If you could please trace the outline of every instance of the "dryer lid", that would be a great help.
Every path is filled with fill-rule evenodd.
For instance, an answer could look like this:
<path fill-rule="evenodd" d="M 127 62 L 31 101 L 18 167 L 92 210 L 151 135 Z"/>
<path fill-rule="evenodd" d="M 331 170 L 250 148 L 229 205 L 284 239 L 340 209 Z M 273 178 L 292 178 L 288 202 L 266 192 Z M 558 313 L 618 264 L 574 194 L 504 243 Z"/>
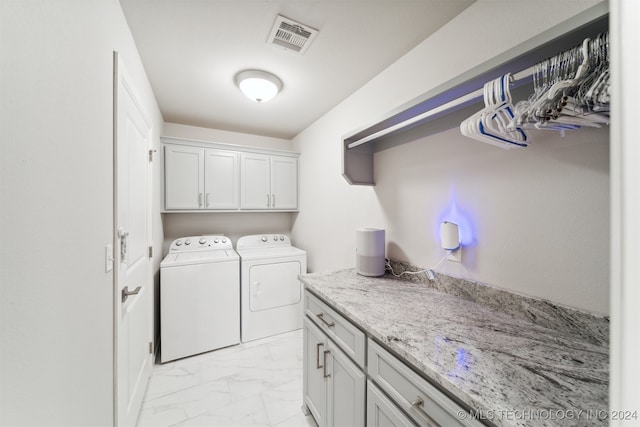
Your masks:
<path fill-rule="evenodd" d="M 281 247 L 257 248 L 238 249 L 238 253 L 243 260 L 265 259 L 270 258 L 278 258 L 298 256 L 306 256 L 306 251 L 292 246 L 285 246 Z"/>

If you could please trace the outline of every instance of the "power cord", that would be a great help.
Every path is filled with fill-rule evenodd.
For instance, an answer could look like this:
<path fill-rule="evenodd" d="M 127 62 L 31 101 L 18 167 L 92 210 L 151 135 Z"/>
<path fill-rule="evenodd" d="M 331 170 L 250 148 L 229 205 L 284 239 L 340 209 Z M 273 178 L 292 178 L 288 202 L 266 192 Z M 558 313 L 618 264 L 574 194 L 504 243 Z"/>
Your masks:
<path fill-rule="evenodd" d="M 451 250 L 447 250 L 447 252 L 443 258 L 437 263 L 435 267 L 421 270 L 417 271 L 404 271 L 398 274 L 394 272 L 389 259 L 385 257 L 385 269 L 391 272 L 394 277 L 400 277 L 405 274 L 410 275 L 415 275 L 423 273 L 427 276 L 429 280 L 435 280 L 435 274 L 433 270 L 436 270 L 444 261 L 450 255 L 455 251 Z"/>

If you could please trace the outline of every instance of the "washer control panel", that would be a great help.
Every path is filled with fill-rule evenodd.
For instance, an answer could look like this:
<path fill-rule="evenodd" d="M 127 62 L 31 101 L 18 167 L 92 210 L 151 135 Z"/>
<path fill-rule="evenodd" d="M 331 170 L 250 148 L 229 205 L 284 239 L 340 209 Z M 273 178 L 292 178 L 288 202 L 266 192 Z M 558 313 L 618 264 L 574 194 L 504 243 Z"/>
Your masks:
<path fill-rule="evenodd" d="M 231 240 L 227 236 L 213 235 L 203 235 L 201 236 L 195 236 L 179 238 L 173 241 L 170 246 L 169 252 L 201 251 L 206 250 L 216 250 L 233 249 Z"/>
<path fill-rule="evenodd" d="M 237 249 L 248 248 L 274 247 L 287 246 L 291 246 L 290 238 L 286 235 L 282 234 L 260 234 L 256 235 L 251 235 L 240 237 L 237 243 Z"/>

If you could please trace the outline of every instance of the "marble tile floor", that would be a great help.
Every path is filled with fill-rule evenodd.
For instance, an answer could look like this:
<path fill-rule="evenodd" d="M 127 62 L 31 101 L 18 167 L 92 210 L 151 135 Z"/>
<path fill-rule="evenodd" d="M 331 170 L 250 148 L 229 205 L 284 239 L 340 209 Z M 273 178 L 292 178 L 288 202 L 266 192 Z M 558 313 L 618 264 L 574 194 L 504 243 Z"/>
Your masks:
<path fill-rule="evenodd" d="M 222 349 L 164 364 L 154 366 L 137 425 L 141 427 L 196 426 L 223 427 L 317 427 L 312 417 L 305 417 L 302 411 L 302 330 L 291 332 Z"/>

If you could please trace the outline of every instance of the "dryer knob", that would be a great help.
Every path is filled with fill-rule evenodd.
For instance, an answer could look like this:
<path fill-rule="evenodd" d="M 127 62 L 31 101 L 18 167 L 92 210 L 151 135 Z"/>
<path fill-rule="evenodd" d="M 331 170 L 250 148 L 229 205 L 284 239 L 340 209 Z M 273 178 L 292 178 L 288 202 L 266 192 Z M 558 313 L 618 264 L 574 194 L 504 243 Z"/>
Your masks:
<path fill-rule="evenodd" d="M 281 235 L 279 238 L 280 241 L 284 241 L 285 239 L 285 237 Z"/>
<path fill-rule="evenodd" d="M 188 238 L 185 242 L 185 245 L 190 245 L 191 243 L 191 242 Z"/>
<path fill-rule="evenodd" d="M 182 241 L 180 240 L 176 241 L 175 244 L 176 246 L 180 246 L 182 245 Z"/>
<path fill-rule="evenodd" d="M 275 235 L 274 234 L 273 239 L 274 241 L 278 241 L 278 237 Z"/>
<path fill-rule="evenodd" d="M 218 238 L 214 239 L 214 243 L 217 244 L 220 242 L 220 239 L 216 239 Z"/>
<path fill-rule="evenodd" d="M 224 244 L 227 243 L 227 239 L 225 238 L 224 238 L 220 241 Z"/>
<path fill-rule="evenodd" d="M 200 244 L 206 244 L 207 240 L 205 238 L 201 238 L 199 241 Z"/>
<path fill-rule="evenodd" d="M 262 236 L 261 240 L 263 241 L 261 242 L 267 242 L 267 240 L 268 240 L 266 236 Z"/>

